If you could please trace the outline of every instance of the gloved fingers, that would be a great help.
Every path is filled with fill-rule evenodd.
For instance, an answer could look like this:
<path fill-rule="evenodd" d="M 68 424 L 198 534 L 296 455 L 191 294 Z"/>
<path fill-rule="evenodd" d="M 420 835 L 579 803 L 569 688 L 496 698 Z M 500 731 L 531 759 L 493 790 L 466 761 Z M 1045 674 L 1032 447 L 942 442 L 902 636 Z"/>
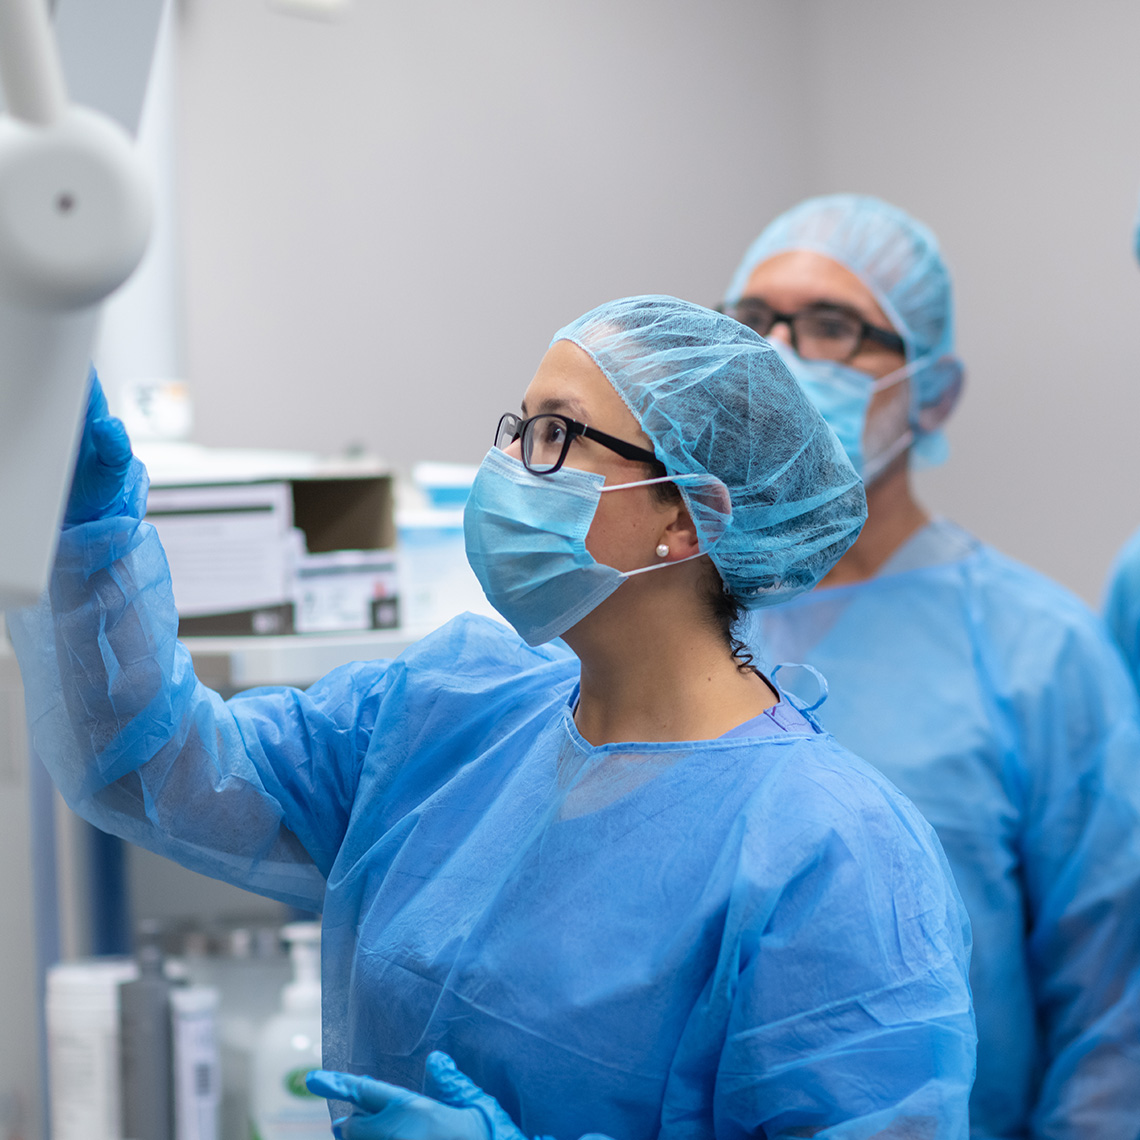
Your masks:
<path fill-rule="evenodd" d="M 413 1095 L 407 1102 L 392 1104 L 377 1113 L 357 1112 L 334 1122 L 334 1133 L 341 1140 L 491 1140 L 492 1134 L 482 1114 L 477 1109 L 457 1109 L 443 1105 L 426 1097 Z"/>
<path fill-rule="evenodd" d="M 109 416 L 109 406 L 96 371 L 93 365 L 89 366 L 88 381 L 89 386 L 86 419 L 88 423 Z"/>
<path fill-rule="evenodd" d="M 415 1115 L 410 1116 L 400 1109 L 394 1109 L 392 1113 L 353 1115 L 339 1119 L 333 1123 L 333 1134 L 336 1140 L 452 1140 L 437 1135 L 429 1128 L 425 1130 L 421 1121 Z"/>
<path fill-rule="evenodd" d="M 88 378 L 89 385 L 88 402 L 85 423 L 85 434 L 90 435 L 92 445 L 98 458 L 107 466 L 119 468 L 125 472 L 131 457 L 130 441 L 126 429 L 121 420 L 111 415 L 106 397 L 95 369 L 91 365 Z"/>
<path fill-rule="evenodd" d="M 126 498 L 133 460 L 129 438 L 122 422 L 110 415 L 106 399 L 95 371 L 91 369 L 89 375 L 89 389 L 86 415 L 64 514 L 64 526 L 71 526 L 113 516 L 132 509 L 143 510 L 146 501 L 128 505 Z M 145 482 L 139 487 L 139 479 L 132 481 L 140 492 L 139 499 L 145 494 Z"/>
<path fill-rule="evenodd" d="M 131 444 L 125 427 L 121 420 L 115 417 L 106 416 L 90 422 L 91 440 L 97 460 L 120 478 L 127 472 L 132 456 Z"/>
<path fill-rule="evenodd" d="M 360 1140 L 359 1136 L 353 1137 L 351 1132 L 345 1130 L 354 1118 L 349 1116 L 345 1116 L 332 1121 L 332 1134 L 336 1140 Z"/>
<path fill-rule="evenodd" d="M 459 1070 L 450 1056 L 440 1051 L 434 1051 L 428 1056 L 426 1064 L 424 1091 L 426 1095 L 453 1106 L 468 1106 L 484 1095 L 483 1090 Z"/>
<path fill-rule="evenodd" d="M 413 1114 L 409 1115 L 405 1110 L 397 1107 L 379 1114 L 353 1114 L 333 1122 L 333 1135 L 339 1140 L 442 1140 L 429 1129 L 425 1130 L 421 1121 Z"/>
<path fill-rule="evenodd" d="M 370 1078 L 336 1071 L 317 1070 L 307 1073 L 306 1084 L 310 1092 L 326 1098 L 347 1101 L 369 1113 L 377 1113 L 392 1105 L 406 1104 L 414 1099 L 424 1099 L 403 1088 Z"/>
<path fill-rule="evenodd" d="M 482 1107 L 454 1107 L 432 1097 L 418 1094 L 382 1081 L 340 1072 L 318 1070 L 307 1074 L 306 1083 L 310 1091 L 318 1095 L 351 1103 L 358 1110 L 334 1122 L 333 1133 L 341 1140 L 490 1140 L 496 1131 Z M 489 1099 L 456 1070 L 447 1055 L 439 1054 L 452 1071 L 482 1099 Z"/>

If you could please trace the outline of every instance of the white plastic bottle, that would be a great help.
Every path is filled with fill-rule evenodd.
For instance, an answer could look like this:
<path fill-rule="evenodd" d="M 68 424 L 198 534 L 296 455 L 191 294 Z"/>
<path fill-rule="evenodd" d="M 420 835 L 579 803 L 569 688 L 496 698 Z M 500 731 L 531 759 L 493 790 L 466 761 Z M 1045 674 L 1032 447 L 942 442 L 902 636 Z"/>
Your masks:
<path fill-rule="evenodd" d="M 280 1009 L 263 1027 L 259 1034 L 253 1062 L 253 1140 L 329 1140 L 330 1119 L 326 1101 L 308 1092 L 304 1082 L 306 1073 L 321 1066 L 320 926 L 316 923 L 293 923 L 283 928 L 282 937 L 289 945 L 294 979 L 282 988 Z"/>
<path fill-rule="evenodd" d="M 220 1063 L 216 1024 L 219 996 L 216 988 L 205 986 L 175 986 L 170 993 L 172 1034 L 174 1140 L 219 1140 Z"/>
<path fill-rule="evenodd" d="M 46 1015 L 51 1123 L 50 1140 L 120 1140 L 120 1121 L 119 1020 L 118 1000 L 120 983 L 137 977 L 137 963 L 122 959 L 94 959 L 55 965 L 48 970 L 46 988 Z"/>

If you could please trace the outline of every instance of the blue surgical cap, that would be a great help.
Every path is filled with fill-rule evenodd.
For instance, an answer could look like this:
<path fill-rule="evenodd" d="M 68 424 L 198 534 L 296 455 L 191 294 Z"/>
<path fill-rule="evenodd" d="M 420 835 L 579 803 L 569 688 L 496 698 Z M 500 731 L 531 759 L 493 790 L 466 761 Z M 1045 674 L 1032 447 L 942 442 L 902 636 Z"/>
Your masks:
<path fill-rule="evenodd" d="M 961 386 L 963 370 L 954 352 L 954 325 L 951 280 L 937 242 L 930 230 L 898 208 L 870 196 L 839 194 L 807 199 L 775 219 L 749 247 L 733 278 L 725 298 L 728 304 L 740 299 L 756 266 L 780 253 L 808 249 L 840 263 L 866 285 L 906 345 L 908 361 L 919 364 L 911 377 L 911 424 L 916 433 L 915 456 L 929 465 L 944 460 L 946 448 L 941 432 L 924 428 L 921 412 Z"/>
<path fill-rule="evenodd" d="M 551 341 L 568 340 L 588 353 L 632 412 L 669 474 L 695 477 L 678 484 L 696 523 L 702 551 L 707 551 L 729 591 L 748 609 L 784 601 L 814 586 L 856 539 L 867 514 L 863 487 L 837 438 L 804 394 L 769 343 L 738 322 L 697 305 L 666 296 L 641 296 L 614 301 L 596 308 L 559 331 Z"/>

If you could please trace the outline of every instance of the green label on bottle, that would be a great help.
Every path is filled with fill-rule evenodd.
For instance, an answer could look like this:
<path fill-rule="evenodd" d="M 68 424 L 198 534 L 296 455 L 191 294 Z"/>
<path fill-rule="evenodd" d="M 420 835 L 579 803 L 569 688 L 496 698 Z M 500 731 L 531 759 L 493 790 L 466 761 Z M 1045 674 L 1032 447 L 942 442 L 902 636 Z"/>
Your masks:
<path fill-rule="evenodd" d="M 284 1079 L 284 1085 L 286 1089 L 292 1096 L 309 1099 L 320 1099 L 313 1093 L 307 1088 L 305 1081 L 306 1076 L 310 1069 L 306 1068 L 298 1068 L 287 1073 Z"/>

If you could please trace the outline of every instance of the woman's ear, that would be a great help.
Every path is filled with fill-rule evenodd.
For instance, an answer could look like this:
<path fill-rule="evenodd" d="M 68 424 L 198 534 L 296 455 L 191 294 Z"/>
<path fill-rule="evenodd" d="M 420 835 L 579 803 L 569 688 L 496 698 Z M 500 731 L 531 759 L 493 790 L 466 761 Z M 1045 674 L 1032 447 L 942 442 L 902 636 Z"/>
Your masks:
<path fill-rule="evenodd" d="M 689 557 L 699 552 L 699 536 L 691 515 L 687 507 L 683 502 L 679 502 L 673 510 L 672 516 L 667 523 L 665 529 L 665 538 L 675 559 Z"/>

